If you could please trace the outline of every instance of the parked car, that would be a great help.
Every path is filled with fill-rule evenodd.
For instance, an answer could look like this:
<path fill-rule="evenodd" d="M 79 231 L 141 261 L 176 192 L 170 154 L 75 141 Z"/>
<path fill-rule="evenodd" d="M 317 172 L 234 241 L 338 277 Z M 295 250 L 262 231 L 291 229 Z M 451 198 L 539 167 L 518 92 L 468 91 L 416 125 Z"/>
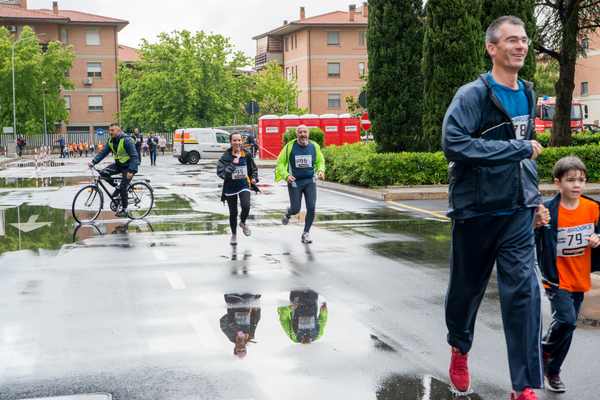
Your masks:
<path fill-rule="evenodd" d="M 196 164 L 202 159 L 219 159 L 223 152 L 229 148 L 229 138 L 230 134 L 226 131 L 220 129 L 210 128 L 186 128 L 182 129 L 177 129 L 174 134 L 173 155 L 183 164 Z"/>

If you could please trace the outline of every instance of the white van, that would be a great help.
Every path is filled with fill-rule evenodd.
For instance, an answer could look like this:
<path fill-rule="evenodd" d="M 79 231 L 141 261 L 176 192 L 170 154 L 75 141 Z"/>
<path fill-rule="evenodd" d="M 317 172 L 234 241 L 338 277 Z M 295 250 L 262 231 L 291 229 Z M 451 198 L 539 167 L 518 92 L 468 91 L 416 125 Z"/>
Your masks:
<path fill-rule="evenodd" d="M 174 134 L 173 155 L 183 164 L 197 164 L 200 159 L 219 159 L 222 153 L 230 147 L 229 133 L 223 130 L 211 128 L 186 128 L 184 129 L 177 129 Z"/>

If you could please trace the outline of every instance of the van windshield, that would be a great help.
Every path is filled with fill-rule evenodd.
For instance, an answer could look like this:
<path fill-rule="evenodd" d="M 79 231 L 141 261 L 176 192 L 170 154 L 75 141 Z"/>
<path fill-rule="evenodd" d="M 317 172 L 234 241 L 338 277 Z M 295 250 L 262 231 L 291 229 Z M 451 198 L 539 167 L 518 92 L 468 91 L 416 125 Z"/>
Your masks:
<path fill-rule="evenodd" d="M 542 120 L 553 120 L 556 110 L 556 106 L 552 104 L 550 105 L 546 104 L 541 106 L 541 112 L 539 113 Z M 583 115 L 582 108 L 580 104 L 574 104 L 571 108 L 571 120 L 581 120 Z"/>

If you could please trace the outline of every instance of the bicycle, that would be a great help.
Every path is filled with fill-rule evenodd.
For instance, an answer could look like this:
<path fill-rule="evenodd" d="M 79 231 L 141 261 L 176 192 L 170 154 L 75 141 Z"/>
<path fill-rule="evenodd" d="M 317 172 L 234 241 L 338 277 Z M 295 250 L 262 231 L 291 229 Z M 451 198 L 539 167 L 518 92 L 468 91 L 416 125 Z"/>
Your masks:
<path fill-rule="evenodd" d="M 120 193 L 117 189 L 112 195 L 105 184 L 109 182 L 103 177 L 97 169 L 92 167 L 92 183 L 85 186 L 80 189 L 75 196 L 72 205 L 72 214 L 75 220 L 80 224 L 90 223 L 97 219 L 104 207 L 104 195 L 102 190 L 106 193 L 111 200 L 110 208 L 113 212 L 117 212 L 121 205 Z M 152 187 L 145 181 L 132 181 L 127 189 L 128 197 L 127 217 L 133 220 L 141 219 L 147 216 L 152 210 L 154 203 L 154 196 Z M 115 188 L 118 188 L 121 178 L 116 177 L 112 179 L 116 182 Z M 112 185 L 108 184 L 111 189 Z"/>

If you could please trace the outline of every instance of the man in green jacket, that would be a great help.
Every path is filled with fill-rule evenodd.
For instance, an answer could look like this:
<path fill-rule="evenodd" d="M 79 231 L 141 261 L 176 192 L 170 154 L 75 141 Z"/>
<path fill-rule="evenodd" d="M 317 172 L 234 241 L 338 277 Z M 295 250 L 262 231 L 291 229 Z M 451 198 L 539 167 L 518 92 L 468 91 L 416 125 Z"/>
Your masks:
<path fill-rule="evenodd" d="M 291 216 L 299 213 L 301 206 L 302 196 L 304 196 L 307 210 L 304 229 L 301 239 L 302 243 L 308 244 L 312 243 L 309 232 L 314 221 L 317 193 L 316 178 L 324 179 L 325 167 L 324 158 L 319 145 L 309 139 L 309 130 L 304 124 L 297 127 L 297 138 L 284 146 L 278 158 L 275 174 L 276 183 L 283 180 L 287 181 L 290 201 L 290 205 L 282 219 L 282 224 L 287 225 Z"/>
<path fill-rule="evenodd" d="M 317 316 L 318 302 L 318 293 L 312 290 L 309 289 L 305 290 L 293 290 L 290 294 L 290 299 L 291 305 L 287 306 L 278 307 L 278 313 L 281 326 L 290 339 L 295 343 L 309 344 L 319 339 L 323 336 L 328 317 L 328 309 L 326 303 L 322 303 Z"/>

